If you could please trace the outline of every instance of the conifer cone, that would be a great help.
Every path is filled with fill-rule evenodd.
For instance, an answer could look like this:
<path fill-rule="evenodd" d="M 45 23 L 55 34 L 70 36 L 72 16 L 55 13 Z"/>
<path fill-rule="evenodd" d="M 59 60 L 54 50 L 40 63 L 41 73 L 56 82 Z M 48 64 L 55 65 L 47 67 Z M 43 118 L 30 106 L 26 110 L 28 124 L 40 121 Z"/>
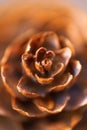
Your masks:
<path fill-rule="evenodd" d="M 16 9 L 17 13 L 13 19 L 12 16 L 16 13 L 15 10 L 14 5 L 8 6 L 10 7 L 8 13 L 6 13 L 5 17 L 2 17 L 0 23 L 2 24 L 0 34 L 1 48 L 0 46 L 1 54 L 0 53 L 1 62 L 0 95 L 0 129 L 7 130 L 17 129 L 18 130 L 87 130 L 86 121 L 87 117 L 86 116 L 87 106 L 86 108 L 87 100 L 87 91 L 86 84 L 87 86 L 86 75 L 86 67 L 87 61 L 85 57 L 86 56 L 86 35 L 87 19 L 85 13 L 74 7 L 73 10 L 70 5 L 56 5 L 54 6 L 50 5 L 49 9 L 46 9 L 44 5 L 40 7 L 34 5 L 30 6 L 27 4 L 25 4 L 25 8 L 22 2 Z M 83 22 L 79 22 L 80 17 L 83 17 Z M 39 13 L 33 13 L 33 9 L 38 12 Z M 82 124 L 84 124 L 84 128 L 82 128 Z M 9 11 L 12 10 L 12 13 Z M 80 16 L 77 15 L 80 13 Z"/>

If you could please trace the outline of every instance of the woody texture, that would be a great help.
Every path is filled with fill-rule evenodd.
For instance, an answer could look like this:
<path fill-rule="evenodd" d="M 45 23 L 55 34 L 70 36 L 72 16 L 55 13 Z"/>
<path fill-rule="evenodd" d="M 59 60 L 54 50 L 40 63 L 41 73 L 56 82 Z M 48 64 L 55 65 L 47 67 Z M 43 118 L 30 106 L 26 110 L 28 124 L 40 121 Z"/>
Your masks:
<path fill-rule="evenodd" d="M 23 3 L 16 8 L 18 9 L 20 6 L 20 10 L 17 9 L 18 13 L 13 19 L 12 17 L 15 13 L 15 7 L 11 5 L 8 12 L 5 17 L 1 17 L 1 21 L 0 23 L 4 26 L 1 26 L 0 38 L 1 44 L 0 51 L 1 49 L 0 58 L 0 70 L 1 74 L 0 81 L 1 86 L 0 87 L 0 130 L 62 130 L 86 130 L 87 128 L 86 122 L 87 118 L 87 83 L 86 79 L 87 69 L 87 56 L 86 52 L 87 44 L 86 46 L 87 38 L 86 36 L 87 32 L 87 19 L 86 13 L 75 7 L 72 10 L 71 5 L 56 5 L 53 8 L 51 4 L 49 9 L 45 9 L 44 5 L 38 8 L 38 6 L 34 9 L 39 13 L 33 13 L 34 5 L 30 6 L 26 5 L 24 9 Z M 82 22 L 79 22 L 80 16 L 84 18 Z M 14 9 L 11 15 L 10 10 Z M 30 12 L 27 11 L 30 10 Z"/>

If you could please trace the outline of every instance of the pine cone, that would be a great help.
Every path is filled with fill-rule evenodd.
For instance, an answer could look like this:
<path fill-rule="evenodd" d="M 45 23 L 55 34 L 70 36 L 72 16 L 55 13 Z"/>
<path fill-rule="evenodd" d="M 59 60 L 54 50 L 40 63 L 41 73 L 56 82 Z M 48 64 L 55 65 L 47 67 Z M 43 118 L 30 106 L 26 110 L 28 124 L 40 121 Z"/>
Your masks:
<path fill-rule="evenodd" d="M 76 79 L 80 72 L 81 68 L 79 61 L 73 59 L 72 56 L 74 52 L 73 53 L 74 50 L 71 43 L 67 39 L 63 37 L 59 37 L 53 32 L 42 32 L 44 33 L 37 34 L 28 39 L 29 35 L 24 41 L 24 39 L 20 41 L 16 41 L 16 44 L 13 45 L 7 49 L 4 56 L 2 60 L 1 73 L 4 84 L 11 95 L 12 97 L 12 103 L 13 109 L 17 110 L 18 111 L 27 116 L 32 117 L 41 116 L 45 114 L 51 113 L 51 114 L 60 112 L 66 107 L 68 107 L 68 103 L 69 99 L 71 96 L 70 94 L 66 92 L 67 90 Z M 79 104 L 76 104 L 76 106 L 72 106 L 77 108 Z M 25 95 L 26 99 L 24 97 Z M 24 95 L 23 97 L 21 96 Z M 21 99 L 23 98 L 24 100 Z"/>
<path fill-rule="evenodd" d="M 2 57 L 1 64 L 1 76 L 2 78 L 0 90 L 0 115 L 2 115 L 0 118 L 1 122 L 0 126 L 3 130 L 3 124 L 8 123 L 9 130 L 14 129 L 20 130 L 22 129 L 20 125 L 21 123 L 25 130 L 68 130 L 82 128 L 78 126 L 83 121 L 82 114 L 87 108 L 83 106 L 87 105 L 87 97 L 86 84 L 83 78 L 83 83 L 80 78 L 85 77 L 84 72 L 85 68 L 82 56 L 83 44 L 83 39 L 86 40 L 83 32 L 85 32 L 81 30 L 81 27 L 76 25 L 75 21 L 77 21 L 73 13 L 69 13 L 70 7 L 65 9 L 60 7 L 60 13 L 56 14 L 51 12 L 47 12 L 41 8 L 41 15 L 33 15 L 33 19 L 31 16 L 26 20 L 29 22 L 26 26 L 25 31 L 20 28 L 25 25 L 26 21 L 21 21 L 24 22 L 20 25 L 12 22 L 9 26 L 16 27 L 17 31 L 14 29 L 9 32 L 8 33 L 6 29 L 7 25 L 6 24 L 5 28 L 3 26 L 0 39 L 5 42 L 2 46 L 2 51 L 0 57 Z M 17 22 L 21 23 L 20 20 L 21 18 L 26 19 L 25 16 L 21 16 L 17 19 L 16 17 Z M 14 39 L 12 38 L 16 39 L 9 46 L 9 40 L 10 42 Z M 10 120 L 12 123 L 11 129 L 10 125 Z M 61 17 L 60 20 L 55 16 Z M 6 120 L 3 116 L 7 116 Z M 24 34 L 19 34 L 24 31 Z M 14 38 L 18 35 L 21 35 L 16 38 Z M 3 48 L 6 48 L 5 53 Z M 51 21 L 53 17 L 55 19 Z M 64 24 L 64 18 L 66 22 Z M 77 49 L 79 44 L 79 50 Z M 50 17 L 46 17 L 45 14 L 48 16 Z M 3 97 L 5 94 L 6 98 Z M 42 20 L 42 15 L 44 17 Z M 29 26 L 31 22 L 31 27 Z M 72 32 L 75 31 L 75 34 Z M 2 80 L 4 85 L 3 87 Z M 76 126 L 75 128 L 72 127 Z M 79 122 L 77 126 L 76 125 Z"/>

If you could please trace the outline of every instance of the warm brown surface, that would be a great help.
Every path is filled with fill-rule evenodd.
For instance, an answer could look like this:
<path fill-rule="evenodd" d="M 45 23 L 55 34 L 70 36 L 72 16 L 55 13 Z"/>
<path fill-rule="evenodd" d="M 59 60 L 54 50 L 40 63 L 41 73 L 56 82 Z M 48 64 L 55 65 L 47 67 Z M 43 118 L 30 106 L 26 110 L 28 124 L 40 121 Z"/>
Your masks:
<path fill-rule="evenodd" d="M 2 122 L 0 126 L 4 130 L 8 130 L 2 125 L 12 120 L 12 129 L 20 130 L 18 124 L 16 126 L 16 120 L 25 121 L 25 115 L 29 117 L 36 117 L 44 115 L 50 115 L 46 117 L 37 119 L 29 118 L 29 122 L 26 117 L 27 122 L 23 123 L 25 130 L 71 130 L 79 121 L 79 124 L 73 129 L 86 130 L 87 128 L 85 121 L 87 117 L 83 115 L 84 110 L 87 110 L 86 107 L 81 107 L 87 104 L 87 89 L 86 87 L 87 83 L 86 78 L 87 70 L 86 72 L 87 61 L 86 57 L 87 55 L 86 51 L 87 45 L 86 46 L 87 38 L 87 18 L 86 13 L 70 5 L 54 5 L 47 3 L 43 4 L 39 3 L 36 4 L 31 2 L 21 2 L 20 4 L 16 3 L 9 5 L 4 5 L 4 7 L 0 9 L 0 53 L 0 57 L 3 57 L 1 64 L 1 70 L 3 82 L 6 87 L 0 86 L 0 114 L 6 116 L 10 117 L 10 120 L 7 117 L 6 119 L 1 117 Z M 49 50 L 51 50 L 51 58 L 54 58 L 53 62 L 47 55 Z M 79 73 L 81 68 L 80 63 L 82 64 L 82 70 L 79 77 L 75 82 L 75 80 Z M 35 69 L 33 66 L 29 66 L 32 60 L 35 65 Z M 48 39 L 49 46 L 43 46 Z M 53 66 L 53 72 L 50 71 L 51 63 Z M 48 76 L 44 73 L 47 71 L 49 72 L 50 76 Z M 38 34 L 43 31 L 46 32 L 47 38 L 44 33 Z M 54 78 L 60 74 L 62 75 L 58 78 Z M 40 48 L 39 44 L 45 48 Z M 26 59 L 28 60 L 29 64 L 27 65 Z M 43 51 L 46 58 L 43 57 Z M 17 111 L 22 114 L 17 114 L 16 110 Z M 31 50 L 28 49 L 30 44 Z M 64 84 L 65 79 L 68 81 Z M 53 42 L 55 46 L 52 46 L 52 42 Z M 64 36 L 61 39 L 60 35 Z M 84 123 L 84 128 L 81 127 Z M 30 51 L 33 53 L 29 55 Z M 32 83 L 33 80 L 37 82 Z M 76 61 L 77 58 L 80 62 Z M 7 47 L 7 45 L 9 48 L 5 50 Z M 68 38 L 71 42 L 66 39 Z M 50 114 L 55 114 L 51 116 Z M 59 66 L 57 67 L 58 62 Z M 46 87 L 46 90 L 43 89 Z M 55 53 L 56 55 L 54 59 Z M 60 66 L 60 70 L 58 70 Z M 69 87 L 67 90 L 67 86 Z M 57 52 L 54 51 L 57 50 Z M 45 59 L 48 58 L 48 60 Z M 9 122 L 8 125 L 9 128 Z"/>

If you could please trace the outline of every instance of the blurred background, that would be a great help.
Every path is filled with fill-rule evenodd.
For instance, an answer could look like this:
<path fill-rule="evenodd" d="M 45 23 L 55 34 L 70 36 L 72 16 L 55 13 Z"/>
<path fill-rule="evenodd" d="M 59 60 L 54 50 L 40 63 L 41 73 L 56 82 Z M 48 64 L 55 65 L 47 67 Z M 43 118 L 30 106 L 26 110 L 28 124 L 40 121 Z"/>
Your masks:
<path fill-rule="evenodd" d="M 61 0 L 65 3 L 68 2 L 66 1 L 71 2 L 77 6 L 85 10 L 87 10 L 87 0 Z M 3 4 L 8 4 L 14 2 L 12 1 L 16 2 L 17 0 L 0 0 L 0 4 L 2 5 Z M 30 3 L 30 1 L 34 3 L 38 2 L 42 2 L 43 4 L 43 1 L 39 0 L 26 0 L 27 3 L 29 1 Z M 59 0 L 48 0 L 49 1 L 53 3 L 54 3 L 54 1 L 57 3 Z M 18 0 L 18 3 L 20 1 L 24 1 L 22 0 Z M 45 0 L 46 2 L 48 1 L 46 0 Z"/>
<path fill-rule="evenodd" d="M 87 42 L 87 5 L 87 0 L 45 0 L 22 0 L 0 0 L 0 43 L 3 45 L 10 43 L 11 41 L 21 34 L 25 32 L 29 29 L 31 29 L 35 31 L 40 30 L 40 32 L 43 28 L 43 31 L 50 29 L 51 30 L 57 31 L 62 33 L 62 35 L 66 35 L 67 33 L 68 39 L 69 37 L 71 41 L 76 44 L 76 42 L 77 40 L 77 43 L 82 44 L 84 40 L 84 44 L 85 43 Z M 2 49 L 1 48 L 0 53 L 2 53 Z M 58 18 L 61 17 L 61 19 Z M 72 34 L 71 32 L 72 29 Z M 45 26 L 45 30 L 44 28 Z"/>

